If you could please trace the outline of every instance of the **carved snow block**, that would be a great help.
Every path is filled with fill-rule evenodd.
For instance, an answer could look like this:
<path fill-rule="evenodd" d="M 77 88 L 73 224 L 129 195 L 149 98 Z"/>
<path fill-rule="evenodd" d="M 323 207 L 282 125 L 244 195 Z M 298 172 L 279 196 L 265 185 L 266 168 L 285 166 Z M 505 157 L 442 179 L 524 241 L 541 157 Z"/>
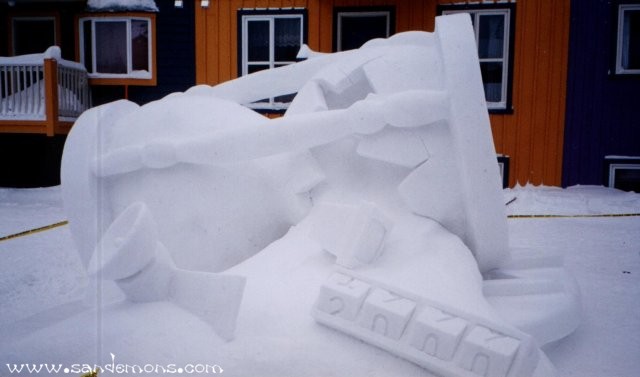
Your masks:
<path fill-rule="evenodd" d="M 451 360 L 468 324 L 465 320 L 432 307 L 425 306 L 421 312 L 417 315 L 410 337 L 410 345 L 430 355 L 442 360 L 447 361 Z"/>
<path fill-rule="evenodd" d="M 349 321 L 354 320 L 360 309 L 370 289 L 370 285 L 362 281 L 343 274 L 335 273 L 327 280 L 321 288 L 316 304 L 318 310 L 333 316 L 338 316 Z"/>
<path fill-rule="evenodd" d="M 359 320 L 359 325 L 374 332 L 396 340 L 400 339 L 414 311 L 416 306 L 415 302 L 393 293 L 382 289 L 375 289 L 364 302 L 361 316 Z"/>
<path fill-rule="evenodd" d="M 491 330 L 483 326 L 476 326 L 464 339 L 461 345 L 459 365 L 479 376 L 496 377 L 507 377 L 517 353 L 520 346 L 520 341 L 513 338 Z"/>

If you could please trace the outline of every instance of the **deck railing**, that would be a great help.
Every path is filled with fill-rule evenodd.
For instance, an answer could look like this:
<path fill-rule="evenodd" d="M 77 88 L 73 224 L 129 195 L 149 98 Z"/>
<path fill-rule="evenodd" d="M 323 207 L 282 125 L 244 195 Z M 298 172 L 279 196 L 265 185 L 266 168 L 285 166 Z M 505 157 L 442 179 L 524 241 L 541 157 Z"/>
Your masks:
<path fill-rule="evenodd" d="M 53 47 L 43 54 L 29 55 L 10 58 L 0 58 L 0 132 L 23 133 L 44 133 L 50 136 L 67 133 L 77 117 L 91 106 L 90 93 L 87 73 L 83 66 L 77 63 L 64 60 L 60 58 L 59 48 Z"/>

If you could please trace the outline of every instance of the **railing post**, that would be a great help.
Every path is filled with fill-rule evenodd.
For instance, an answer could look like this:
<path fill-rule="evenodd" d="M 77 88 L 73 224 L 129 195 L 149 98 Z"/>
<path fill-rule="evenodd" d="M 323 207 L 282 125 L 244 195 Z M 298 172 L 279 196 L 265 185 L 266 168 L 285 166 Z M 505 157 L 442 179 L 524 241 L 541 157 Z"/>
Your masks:
<path fill-rule="evenodd" d="M 57 64 L 57 60 L 48 58 L 50 59 L 44 59 L 44 71 L 45 93 L 45 110 L 46 132 L 47 136 L 55 136 L 55 127 L 58 122 L 58 116 L 59 112 L 58 105 L 58 85 Z"/>

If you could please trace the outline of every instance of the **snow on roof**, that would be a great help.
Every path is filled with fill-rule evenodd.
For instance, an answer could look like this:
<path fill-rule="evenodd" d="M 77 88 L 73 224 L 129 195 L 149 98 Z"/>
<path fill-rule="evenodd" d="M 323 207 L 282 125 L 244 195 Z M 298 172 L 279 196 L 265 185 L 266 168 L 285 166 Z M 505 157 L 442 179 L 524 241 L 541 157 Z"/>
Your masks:
<path fill-rule="evenodd" d="M 154 0 L 87 0 L 87 8 L 92 11 L 144 11 L 157 12 L 158 10 Z"/>

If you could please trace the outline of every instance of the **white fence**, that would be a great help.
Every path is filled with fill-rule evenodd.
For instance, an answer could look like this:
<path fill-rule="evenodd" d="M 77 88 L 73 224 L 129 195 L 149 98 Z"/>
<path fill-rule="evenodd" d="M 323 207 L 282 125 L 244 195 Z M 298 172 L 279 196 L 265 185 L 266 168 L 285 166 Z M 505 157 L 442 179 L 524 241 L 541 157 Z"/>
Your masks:
<path fill-rule="evenodd" d="M 87 72 L 83 67 L 76 63 L 47 57 L 46 53 L 12 58 L 5 58 L 0 61 L 0 120 L 46 120 L 47 114 L 57 114 L 57 120 L 73 120 L 91 106 L 90 93 Z M 56 111 L 47 110 L 47 106 L 56 106 Z M 49 85 L 57 85 L 57 90 L 52 89 Z M 50 74 L 47 67 L 51 67 L 52 72 Z"/>

